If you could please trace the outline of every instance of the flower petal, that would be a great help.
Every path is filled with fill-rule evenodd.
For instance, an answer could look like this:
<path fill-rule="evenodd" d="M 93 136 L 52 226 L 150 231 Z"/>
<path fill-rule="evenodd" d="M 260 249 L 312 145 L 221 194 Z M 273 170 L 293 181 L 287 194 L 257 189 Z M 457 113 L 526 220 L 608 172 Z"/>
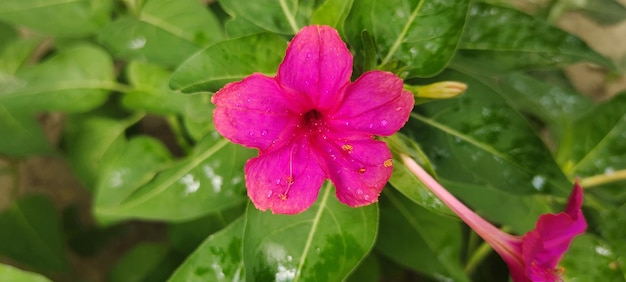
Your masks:
<path fill-rule="evenodd" d="M 352 70 L 352 57 L 346 46 L 335 29 L 328 26 L 318 26 L 314 25 L 305 27 L 299 31 L 289 44 L 285 57 L 278 70 L 277 78 L 282 85 L 308 95 L 316 110 L 322 111 L 334 105 L 341 98 L 341 89 L 349 83 Z"/>
<path fill-rule="evenodd" d="M 253 74 L 240 82 L 230 83 L 220 90 L 212 97 L 212 101 L 216 106 L 214 113 L 214 122 L 218 132 L 235 143 L 262 150 L 268 150 L 270 146 L 277 147 L 283 146 L 290 141 L 293 131 L 299 121 L 298 111 L 299 104 L 292 102 L 298 100 L 294 93 L 282 90 L 275 80 L 260 74 Z"/>
<path fill-rule="evenodd" d="M 585 232 L 587 224 L 581 210 L 582 196 L 582 191 L 577 183 L 570 196 L 566 211 L 556 214 L 545 214 L 540 216 L 535 229 L 526 234 L 523 239 L 522 256 L 527 266 L 536 265 L 541 267 L 546 270 L 552 271 L 557 265 L 563 255 L 567 250 L 574 237 Z"/>
<path fill-rule="evenodd" d="M 344 99 L 335 111 L 329 114 L 331 125 L 336 131 L 354 130 L 368 132 L 375 135 L 386 136 L 393 134 L 397 131 L 408 121 L 409 115 L 414 105 L 414 98 L 410 92 L 403 90 L 403 83 L 401 79 L 392 73 L 379 71 L 372 71 L 364 74 L 346 89 Z"/>
<path fill-rule="evenodd" d="M 340 141 L 336 139 L 320 140 L 315 141 L 315 145 L 318 152 L 318 156 L 323 156 L 324 164 L 328 175 L 336 187 L 336 196 L 341 202 L 350 206 L 355 207 L 366 205 L 377 202 L 380 193 L 391 176 L 392 170 L 391 154 L 385 142 L 368 139 Z"/>
<path fill-rule="evenodd" d="M 296 142 L 249 160 L 245 167 L 245 177 L 248 194 L 254 205 L 261 210 L 270 209 L 273 213 L 292 214 L 302 212 L 311 206 L 317 198 L 319 190 L 326 176 L 312 154 L 310 145 L 306 138 L 302 138 Z"/>

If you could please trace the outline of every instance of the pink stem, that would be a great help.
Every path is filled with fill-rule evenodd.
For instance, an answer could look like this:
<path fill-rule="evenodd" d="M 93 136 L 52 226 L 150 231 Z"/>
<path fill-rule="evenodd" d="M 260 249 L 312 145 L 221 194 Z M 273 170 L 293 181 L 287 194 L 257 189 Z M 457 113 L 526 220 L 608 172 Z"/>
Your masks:
<path fill-rule="evenodd" d="M 439 198 L 468 225 L 482 238 L 492 246 L 498 253 L 502 255 L 505 260 L 504 256 L 521 261 L 518 247 L 521 242 L 521 238 L 504 232 L 497 228 L 487 221 L 475 213 L 451 194 L 411 158 L 403 154 L 399 154 L 408 169 L 412 172 Z"/>

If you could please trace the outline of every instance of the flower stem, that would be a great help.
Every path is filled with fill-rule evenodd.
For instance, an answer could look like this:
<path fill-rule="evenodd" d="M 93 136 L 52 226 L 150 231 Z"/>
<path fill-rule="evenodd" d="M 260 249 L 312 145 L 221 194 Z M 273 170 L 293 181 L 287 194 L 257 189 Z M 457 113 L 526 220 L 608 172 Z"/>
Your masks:
<path fill-rule="evenodd" d="M 483 242 L 472 254 L 470 258 L 468 260 L 464 270 L 465 274 L 469 276 L 470 275 L 474 272 L 479 263 L 483 261 L 491 252 L 493 250 L 489 244 L 485 242 Z"/>
<path fill-rule="evenodd" d="M 626 180 L 626 169 L 620 170 L 609 173 L 599 174 L 601 175 L 596 175 L 581 179 L 579 183 L 583 188 L 589 188 L 599 186 L 605 184 L 622 180 Z"/>
<path fill-rule="evenodd" d="M 502 231 L 475 213 L 452 195 L 421 167 L 412 159 L 406 155 L 400 154 L 401 159 L 409 170 L 413 173 L 423 182 L 426 187 L 438 197 L 470 227 L 482 238 L 494 248 L 501 255 L 511 259 L 515 259 L 519 260 L 515 249 L 515 244 L 521 240 L 520 238 L 509 234 Z"/>

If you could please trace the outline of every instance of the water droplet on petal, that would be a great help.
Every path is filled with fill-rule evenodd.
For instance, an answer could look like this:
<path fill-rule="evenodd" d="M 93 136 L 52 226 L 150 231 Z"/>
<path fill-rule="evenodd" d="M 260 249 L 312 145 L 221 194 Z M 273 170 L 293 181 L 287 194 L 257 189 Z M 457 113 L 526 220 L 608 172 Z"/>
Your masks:
<path fill-rule="evenodd" d="M 281 181 L 280 179 L 276 179 L 276 185 L 279 185 Z"/>
<path fill-rule="evenodd" d="M 268 133 L 268 131 L 266 130 L 262 130 L 261 133 L 262 136 L 266 136 Z"/>
<path fill-rule="evenodd" d="M 247 98 L 246 100 L 249 104 L 251 102 L 251 98 Z"/>
<path fill-rule="evenodd" d="M 311 58 L 312 57 L 312 53 L 307 53 L 306 57 L 307 55 L 307 58 Z"/>
<path fill-rule="evenodd" d="M 268 190 L 267 194 L 266 195 L 267 198 L 270 198 L 272 196 L 273 192 L 272 190 Z"/>
<path fill-rule="evenodd" d="M 255 135 L 254 131 L 251 131 L 247 134 L 250 136 L 254 136 Z"/>
<path fill-rule="evenodd" d="M 346 121 L 345 124 L 347 126 L 349 126 L 349 121 Z"/>
<path fill-rule="evenodd" d="M 369 200 L 370 198 L 370 196 L 366 194 L 366 195 L 363 196 L 364 201 L 365 200 Z"/>
<path fill-rule="evenodd" d="M 369 129 L 372 129 L 374 126 L 374 124 L 372 123 L 369 124 Z"/>
<path fill-rule="evenodd" d="M 398 107 L 394 110 L 399 111 L 400 111 L 404 108 L 401 107 Z"/>
<path fill-rule="evenodd" d="M 359 189 L 356 191 L 358 195 L 363 195 L 363 191 L 360 189 Z"/>
<path fill-rule="evenodd" d="M 382 120 L 380 123 L 380 124 L 382 127 L 386 127 L 388 125 L 388 121 L 386 120 Z"/>

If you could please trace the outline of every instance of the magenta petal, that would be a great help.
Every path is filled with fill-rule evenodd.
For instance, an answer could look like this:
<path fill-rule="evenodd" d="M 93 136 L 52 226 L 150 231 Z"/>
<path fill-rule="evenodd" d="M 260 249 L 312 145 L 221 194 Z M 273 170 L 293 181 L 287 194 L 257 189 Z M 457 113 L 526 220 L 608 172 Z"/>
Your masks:
<path fill-rule="evenodd" d="M 318 140 L 315 145 L 321 153 L 329 176 L 336 188 L 336 196 L 341 202 L 353 207 L 363 206 L 376 202 L 383 188 L 391 176 L 392 169 L 391 153 L 384 142 L 368 139 L 362 140 L 350 140 L 346 141 L 334 140 Z"/>
<path fill-rule="evenodd" d="M 315 202 L 320 188 L 326 176 L 313 156 L 307 138 L 301 138 L 299 142 L 290 144 L 279 149 L 265 154 L 261 154 L 257 157 L 249 160 L 246 164 L 245 169 L 246 184 L 249 196 L 256 207 L 261 210 L 270 209 L 273 213 L 288 214 L 293 214 L 301 212 L 307 209 Z"/>
<path fill-rule="evenodd" d="M 585 232 L 587 224 L 581 210 L 582 198 L 582 190 L 578 184 L 576 184 L 569 199 L 566 211 L 556 214 L 547 214 L 540 216 L 535 229 L 527 233 L 523 238 L 522 256 L 527 267 L 527 274 L 533 276 L 550 275 L 554 275 L 554 269 L 562 257 L 569 247 L 574 237 Z"/>
<path fill-rule="evenodd" d="M 289 142 L 296 125 L 299 121 L 299 116 L 293 112 L 298 110 L 298 105 L 291 101 L 296 100 L 291 93 L 282 90 L 275 80 L 260 74 L 253 74 L 240 82 L 230 83 L 220 90 L 212 97 L 212 101 L 216 106 L 214 113 L 214 122 L 218 132 L 235 143 L 262 150 L 266 150 L 271 146 L 279 147 Z"/>
<path fill-rule="evenodd" d="M 334 29 L 328 26 L 314 26 L 305 27 L 299 31 L 289 44 L 285 57 L 278 70 L 277 78 L 282 85 L 308 95 L 317 110 L 322 111 L 334 105 L 341 96 L 341 89 L 349 83 L 352 70 L 352 57 L 345 44 Z"/>
<path fill-rule="evenodd" d="M 356 130 L 370 133 L 374 135 L 387 136 L 393 134 L 397 131 L 408 121 L 409 115 L 414 105 L 414 99 L 411 93 L 403 90 L 403 83 L 401 79 L 392 73 L 379 71 L 372 71 L 364 74 L 346 89 L 344 99 L 338 110 L 330 115 L 332 127 L 339 131 L 350 130 Z"/>

